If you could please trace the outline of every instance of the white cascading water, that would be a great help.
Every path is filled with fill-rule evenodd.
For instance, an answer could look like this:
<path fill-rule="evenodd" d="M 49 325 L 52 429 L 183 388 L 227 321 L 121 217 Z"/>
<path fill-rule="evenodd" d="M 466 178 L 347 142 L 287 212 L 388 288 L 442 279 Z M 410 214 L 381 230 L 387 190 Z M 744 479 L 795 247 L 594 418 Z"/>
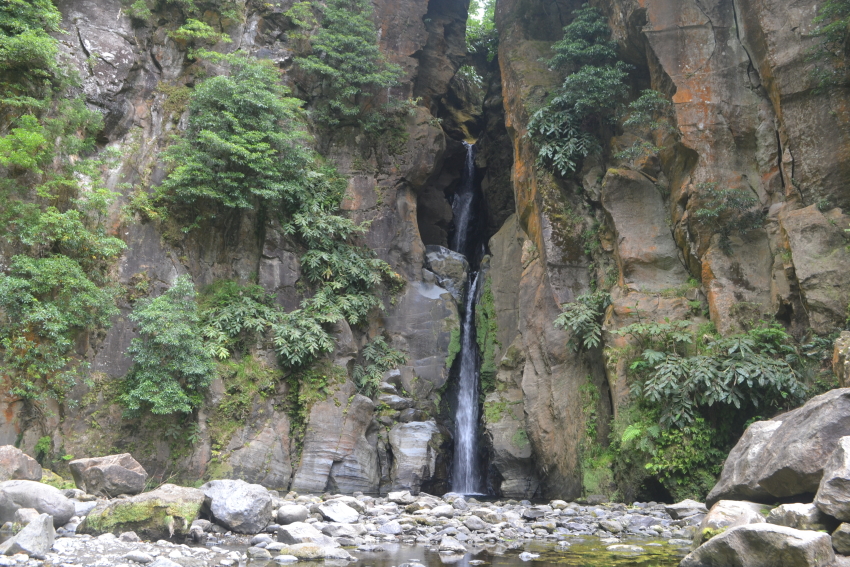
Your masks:
<path fill-rule="evenodd" d="M 452 480 L 452 491 L 463 494 L 479 494 L 479 483 L 477 449 L 477 434 L 479 414 L 479 357 L 474 332 L 475 301 L 477 294 L 479 274 L 475 272 L 470 275 L 467 286 L 461 332 L 461 349 L 459 353 L 459 367 L 458 399 L 455 422 L 454 462 Z M 455 232 L 452 243 L 452 250 L 466 254 L 473 217 L 474 187 L 474 145 L 465 143 L 467 150 L 466 163 L 462 185 L 455 197 L 452 207 L 455 220 Z"/>

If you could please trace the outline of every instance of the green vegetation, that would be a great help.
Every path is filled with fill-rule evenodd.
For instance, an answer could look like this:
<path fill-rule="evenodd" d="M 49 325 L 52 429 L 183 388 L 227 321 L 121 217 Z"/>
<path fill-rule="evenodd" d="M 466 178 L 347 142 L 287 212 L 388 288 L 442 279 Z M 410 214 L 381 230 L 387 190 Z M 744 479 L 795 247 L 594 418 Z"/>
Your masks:
<path fill-rule="evenodd" d="M 210 59 L 230 63 L 232 70 L 231 76 L 221 75 L 207 79 L 196 88 L 191 97 L 189 124 L 184 136 L 166 151 L 165 158 L 176 166 L 159 190 L 171 194 L 179 201 L 190 203 L 203 198 L 231 208 L 255 208 L 268 201 L 282 199 L 288 203 L 304 200 L 302 177 L 312 157 L 304 144 L 306 137 L 299 114 L 300 100 L 285 97 L 285 90 L 278 84 L 279 74 L 271 64 L 241 55 L 220 56 L 205 52 Z"/>
<path fill-rule="evenodd" d="M 585 350 L 598 347 L 601 342 L 602 320 L 605 310 L 611 303 L 610 295 L 603 291 L 597 291 L 578 296 L 575 301 L 562 306 L 563 312 L 554 320 L 554 325 L 559 328 L 572 330 L 573 335 L 569 340 L 574 350 Z"/>
<path fill-rule="evenodd" d="M 70 94 L 77 81 L 60 61 L 58 42 L 47 33 L 57 31 L 61 16 L 51 2 L 11 0 L 0 5 L 0 107 L 2 114 L 0 145 L 0 198 L 5 205 L 0 212 L 0 235 L 11 256 L 0 279 L 0 372 L 8 381 L 11 394 L 34 404 L 50 397 L 65 401 L 66 394 L 87 369 L 74 353 L 75 340 L 81 332 L 109 326 L 111 316 L 117 312 L 114 303 L 115 289 L 107 285 L 106 269 L 124 247 L 123 241 L 108 235 L 102 225 L 112 194 L 100 184 L 103 161 L 84 157 L 94 148 L 94 135 L 102 126 L 101 114 L 88 109 L 83 99 Z M 80 191 L 80 179 L 87 179 L 86 191 Z"/>
<path fill-rule="evenodd" d="M 309 37 L 309 52 L 294 59 L 299 67 L 321 86 L 322 94 L 315 104 L 313 118 L 327 127 L 354 122 L 364 118 L 363 103 L 374 95 L 374 91 L 394 86 L 401 75 L 401 68 L 389 63 L 379 49 L 377 33 L 372 18 L 372 4 L 367 0 L 328 0 L 323 3 L 298 2 L 287 13 L 293 23 L 302 28 L 301 37 Z M 312 29 L 319 20 L 319 28 Z"/>
<path fill-rule="evenodd" d="M 446 366 L 449 370 L 452 366 L 454 361 L 461 350 L 460 335 L 460 327 L 454 327 L 451 332 L 446 361 Z"/>
<path fill-rule="evenodd" d="M 154 11 L 166 8 L 177 8 L 186 17 L 199 17 L 208 12 L 219 14 L 223 20 L 237 21 L 242 18 L 242 9 L 238 0 L 124 0 L 130 15 L 140 21 L 146 23 L 152 20 Z"/>
<path fill-rule="evenodd" d="M 496 345 L 500 344 L 497 337 L 498 325 L 495 309 L 491 278 L 488 276 L 485 281 L 480 300 L 476 307 L 475 315 L 476 339 L 481 356 L 480 375 L 480 390 L 483 396 L 495 390 L 495 380 L 497 369 L 497 364 L 495 352 Z"/>
<path fill-rule="evenodd" d="M 538 163 L 564 176 L 577 171 L 583 158 L 599 148 L 598 133 L 601 128 L 610 124 L 627 92 L 626 78 L 628 66 L 617 59 L 616 43 L 610 39 L 611 32 L 602 14 L 597 9 L 586 5 L 575 11 L 574 21 L 564 28 L 564 38 L 552 46 L 555 56 L 548 62 L 552 67 L 568 72 L 562 84 L 552 95 L 545 105 L 531 116 L 528 127 L 528 134 L 538 147 Z"/>
<path fill-rule="evenodd" d="M 702 206 L 696 210 L 694 214 L 697 219 L 705 223 L 715 232 L 720 234 L 719 246 L 724 253 L 731 254 L 731 243 L 730 236 L 734 233 L 742 233 L 759 228 L 763 225 L 765 214 L 761 208 L 758 200 L 751 192 L 744 189 L 717 188 L 717 182 L 701 183 L 697 185 L 698 195 L 702 202 Z"/>
<path fill-rule="evenodd" d="M 643 91 L 639 98 L 631 102 L 627 108 L 623 127 L 640 132 L 645 136 L 653 133 L 666 134 L 676 132 L 673 123 L 672 102 L 666 98 L 658 91 L 648 89 Z M 645 138 L 635 142 L 629 147 L 614 155 L 614 159 L 623 159 L 634 162 L 660 152 L 664 148 L 656 146 Z"/>
<path fill-rule="evenodd" d="M 829 88 L 843 86 L 848 82 L 847 50 L 848 40 L 850 36 L 850 0 L 825 0 L 820 5 L 814 23 L 820 25 L 816 33 L 824 40 L 810 52 L 810 59 L 818 63 L 812 72 L 812 77 L 816 83 L 816 90 L 822 92 Z"/>
<path fill-rule="evenodd" d="M 138 301 L 130 319 L 138 325 L 140 337 L 132 341 L 128 352 L 135 362 L 127 377 L 127 391 L 120 398 L 130 412 L 135 413 L 144 408 L 155 414 L 189 413 L 203 401 L 204 390 L 211 380 L 215 369 L 211 355 L 201 333 L 201 319 L 198 311 L 195 288 L 188 276 L 180 276 L 168 291 L 156 298 Z"/>
<path fill-rule="evenodd" d="M 366 365 L 356 364 L 353 371 L 353 379 L 361 394 L 372 397 L 376 395 L 384 373 L 405 363 L 407 359 L 403 353 L 389 346 L 383 336 L 377 336 L 362 349 L 361 356 Z"/>
<path fill-rule="evenodd" d="M 495 24 L 495 0 L 470 0 L 468 11 L 469 16 L 466 27 L 466 39 L 467 51 L 474 56 L 484 58 L 487 62 L 491 62 L 495 59 L 498 49 L 498 34 Z"/>

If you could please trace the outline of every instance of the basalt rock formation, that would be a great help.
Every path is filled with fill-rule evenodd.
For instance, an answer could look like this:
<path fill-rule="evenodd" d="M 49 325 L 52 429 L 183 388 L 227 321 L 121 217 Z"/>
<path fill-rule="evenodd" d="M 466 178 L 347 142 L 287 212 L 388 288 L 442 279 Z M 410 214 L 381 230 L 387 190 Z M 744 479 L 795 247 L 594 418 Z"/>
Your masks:
<path fill-rule="evenodd" d="M 581 0 L 497 0 L 498 55 L 487 70 L 482 94 L 472 105 L 452 79 L 466 61 L 464 2 L 374 0 L 381 50 L 403 70 L 399 85 L 388 90 L 387 98 L 418 101 L 405 120 L 403 142 L 393 153 L 369 145 L 357 127 L 344 127 L 316 139 L 320 150 L 349 180 L 343 207 L 354 220 L 371 222 L 361 241 L 407 281 L 361 329 L 335 324 L 336 348 L 322 369 L 331 387 L 296 416 L 290 411 L 291 383 L 277 380 L 273 391 L 255 395 L 246 414 L 221 420 L 216 409 L 229 394 L 224 376 L 214 379 L 203 406 L 187 421 L 169 417 L 126 418 L 115 398 L 131 363 L 126 350 L 137 332 L 128 317 L 133 301 L 125 293 L 110 329 L 78 337 L 77 354 L 91 363 L 91 379 L 80 381 L 67 400 L 37 412 L 10 394 L 0 399 L 0 445 L 16 444 L 32 455 L 40 438 L 78 458 L 129 452 L 157 479 L 240 479 L 272 488 L 311 492 L 449 491 L 451 470 L 453 353 L 463 307 L 461 285 L 447 285 L 441 266 L 453 227 L 451 199 L 461 180 L 464 136 L 479 138 L 476 167 L 484 205 L 479 223 L 486 246 L 477 313 L 493 332 L 482 350 L 482 368 L 494 385 L 482 401 L 488 487 L 503 497 L 577 498 L 582 492 L 580 456 L 589 418 L 598 443 L 608 440 L 608 424 L 628 396 L 627 367 L 598 348 L 579 353 L 569 346 L 570 333 L 552 326 L 563 305 L 604 281 L 613 300 L 605 315 L 603 341 L 608 347 L 626 344 L 614 331 L 641 318 L 711 320 L 724 335 L 741 329 L 743 321 L 772 316 L 799 337 L 809 328 L 826 335 L 844 323 L 850 295 L 850 253 L 845 246 L 850 202 L 850 118 L 846 89 L 816 91 L 807 56 L 813 46 L 817 0 L 600 0 L 592 2 L 608 19 L 622 59 L 631 65 L 632 92 L 651 87 L 672 101 L 675 128 L 656 153 L 637 163 L 594 155 L 571 182 L 538 166 L 527 123 L 561 80 L 544 63 Z M 110 274 L 127 291 L 144 281 L 147 295 L 158 295 L 185 273 L 200 287 L 221 279 L 257 282 L 290 311 L 305 297 L 299 251 L 277 220 L 249 211 L 213 220 L 205 230 L 186 232 L 122 212 L 136 186 L 147 191 L 168 175 L 159 152 L 186 126 L 187 110 L 174 93 L 216 70 L 187 56 L 187 46 L 166 33 L 174 27 L 166 8 L 144 25 L 130 17 L 122 0 L 60 0 L 63 51 L 81 76 L 87 102 L 105 115 L 97 143 L 121 156 L 106 182 L 120 197 L 112 206 L 108 229 L 128 245 Z M 279 65 L 284 82 L 296 91 L 287 2 L 246 1 L 239 21 L 203 16 L 234 41 L 228 50 L 241 49 Z M 696 215 L 706 183 L 748 191 L 766 212 L 764 226 L 730 237 L 728 243 Z M 356 357 L 367 341 L 383 333 L 408 362 L 384 375 L 379 394 L 371 398 L 360 394 L 351 376 Z M 616 131 L 605 142 L 605 157 L 636 140 L 632 131 Z M 260 348 L 254 358 L 276 368 L 275 354 Z M 591 228 L 596 246 L 586 246 Z M 587 384 L 595 393 L 588 406 Z"/>

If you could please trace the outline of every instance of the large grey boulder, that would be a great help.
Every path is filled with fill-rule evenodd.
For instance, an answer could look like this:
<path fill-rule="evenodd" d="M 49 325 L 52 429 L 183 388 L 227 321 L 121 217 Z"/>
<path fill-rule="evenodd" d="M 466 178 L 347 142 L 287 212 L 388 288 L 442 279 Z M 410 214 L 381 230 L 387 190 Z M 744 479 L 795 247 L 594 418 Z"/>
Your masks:
<path fill-rule="evenodd" d="M 41 514 L 48 514 L 53 517 L 54 527 L 60 527 L 67 523 L 75 512 L 74 503 L 63 495 L 61 491 L 51 486 L 34 481 L 24 480 L 11 480 L 0 483 L 0 524 L 10 521 L 14 521 L 15 513 L 19 508 L 34 508 Z"/>
<path fill-rule="evenodd" d="M 51 550 L 55 537 L 55 532 L 51 516 L 47 514 L 41 514 L 27 525 L 17 534 L 0 545 L 0 555 L 12 555 L 20 553 L 39 559 L 44 559 L 46 554 Z"/>
<path fill-rule="evenodd" d="M 723 500 L 718 502 L 713 506 L 702 520 L 694 538 L 694 547 L 697 547 L 719 533 L 738 526 L 760 523 L 765 522 L 765 517 L 768 513 L 768 508 L 762 504 L 740 501 Z"/>
<path fill-rule="evenodd" d="M 287 504 L 278 508 L 276 515 L 277 523 L 281 525 L 287 525 L 296 522 L 302 522 L 309 517 L 309 510 L 305 506 L 297 504 Z"/>
<path fill-rule="evenodd" d="M 846 523 L 842 523 L 838 527 L 832 534 L 832 544 L 834 549 L 841 555 L 850 555 L 850 524 Z"/>
<path fill-rule="evenodd" d="M 40 481 L 42 478 L 42 468 L 36 460 L 22 452 L 19 448 L 9 445 L 0 446 L 0 481 L 13 480 L 25 480 Z"/>
<path fill-rule="evenodd" d="M 815 504 L 792 503 L 778 506 L 769 512 L 766 522 L 774 524 L 802 530 L 829 531 L 834 528 L 837 522 L 822 512 Z"/>
<path fill-rule="evenodd" d="M 359 515 L 357 511 L 343 502 L 336 500 L 325 502 L 318 506 L 319 513 L 327 520 L 332 522 L 348 524 L 357 522 Z"/>
<path fill-rule="evenodd" d="M 435 473 L 440 434 L 439 429 L 434 420 L 425 422 L 413 422 L 402 424 L 397 424 L 389 431 L 389 441 L 392 448 L 394 458 L 392 468 L 393 489 L 400 490 L 408 490 L 417 494 L 423 482 L 429 480 Z"/>
<path fill-rule="evenodd" d="M 779 567 L 829 567 L 835 559 L 829 534 L 818 532 L 801 530 L 765 523 L 761 523 L 732 528 L 714 537 L 685 557 L 679 567 Z"/>
<path fill-rule="evenodd" d="M 70 462 L 69 467 L 76 486 L 87 493 L 110 498 L 123 494 L 135 495 L 141 493 L 144 489 L 148 475 L 142 466 L 128 453 L 100 457 L 78 459 Z"/>
<path fill-rule="evenodd" d="M 293 556 L 301 560 L 332 559 L 345 559 L 349 560 L 353 559 L 349 553 L 340 547 L 335 545 L 321 545 L 313 543 L 299 543 L 285 546 L 279 550 L 280 554 Z"/>
<path fill-rule="evenodd" d="M 824 473 L 816 494 L 814 503 L 821 511 L 842 521 L 850 521 L 850 436 L 845 436 L 839 440 L 837 446 L 824 467 Z"/>
<path fill-rule="evenodd" d="M 272 499 L 267 489 L 259 485 L 246 483 L 240 480 L 215 480 L 202 485 L 201 489 L 206 497 L 206 505 L 215 521 L 231 530 L 241 533 L 255 534 L 263 530 L 271 521 L 273 512 Z"/>
<path fill-rule="evenodd" d="M 823 474 L 824 466 L 837 446 L 840 438 L 850 434 L 850 388 L 834 389 L 812 399 L 803 406 L 767 421 L 754 422 L 747 430 L 726 459 L 720 478 L 705 500 L 709 506 L 722 499 L 738 499 L 774 503 L 776 499 L 817 492 Z"/>
<path fill-rule="evenodd" d="M 193 523 L 197 518 L 206 500 L 204 492 L 199 489 L 168 484 L 164 484 L 157 489 L 131 497 L 102 501 L 89 512 L 77 529 L 78 533 L 95 535 L 105 533 L 119 534 L 132 531 L 147 539 L 155 540 L 187 535 Z"/>
<path fill-rule="evenodd" d="M 708 511 L 705 504 L 687 498 L 686 500 L 670 505 L 665 506 L 665 511 L 675 520 L 693 516 L 699 514 L 706 514 Z"/>
<path fill-rule="evenodd" d="M 436 275 L 439 285 L 451 293 L 457 302 L 461 302 L 463 299 L 469 266 L 465 256 L 439 245 L 427 245 L 425 257 L 427 267 Z"/>

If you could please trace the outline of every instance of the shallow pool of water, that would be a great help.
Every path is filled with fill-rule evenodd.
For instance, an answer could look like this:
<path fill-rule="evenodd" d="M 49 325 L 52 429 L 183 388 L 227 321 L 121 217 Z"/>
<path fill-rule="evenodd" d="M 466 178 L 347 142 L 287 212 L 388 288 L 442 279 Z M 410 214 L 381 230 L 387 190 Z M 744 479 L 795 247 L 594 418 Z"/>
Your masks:
<path fill-rule="evenodd" d="M 461 567 L 549 567 L 555 566 L 596 567 L 676 567 L 686 551 L 662 542 L 649 542 L 645 540 L 625 541 L 621 543 L 640 546 L 645 552 L 639 554 L 620 554 L 607 551 L 607 545 L 595 537 L 576 538 L 570 538 L 571 545 L 565 548 L 553 543 L 528 543 L 520 549 L 502 551 L 498 548 L 481 549 L 459 557 L 430 551 L 430 547 L 398 544 L 382 546 L 387 550 L 379 553 L 351 551 L 358 558 L 357 567 L 396 567 L 403 563 L 421 563 L 427 567 L 440 567 L 444 566 Z M 539 554 L 538 558 L 527 561 L 519 559 L 522 551 Z"/>

